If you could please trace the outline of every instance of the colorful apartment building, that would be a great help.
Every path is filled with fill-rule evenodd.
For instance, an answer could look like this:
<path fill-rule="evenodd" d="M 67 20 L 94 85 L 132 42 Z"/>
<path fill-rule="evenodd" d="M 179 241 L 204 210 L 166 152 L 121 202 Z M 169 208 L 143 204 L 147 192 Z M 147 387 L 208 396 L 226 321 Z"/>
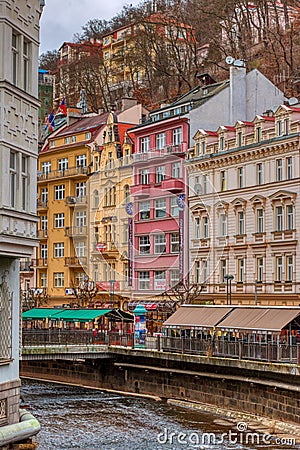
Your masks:
<path fill-rule="evenodd" d="M 40 221 L 38 231 L 40 241 L 37 258 L 33 260 L 33 264 L 36 268 L 37 288 L 46 288 L 52 305 L 74 302 L 70 289 L 73 284 L 77 285 L 84 279 L 87 266 L 88 228 L 88 217 L 87 186 L 89 167 L 91 160 L 91 149 L 96 145 L 101 144 L 101 132 L 105 126 L 108 114 L 101 114 L 82 118 L 66 125 L 50 136 L 40 153 L 38 164 L 38 213 Z"/>
<path fill-rule="evenodd" d="M 190 152 L 186 165 L 189 184 L 192 188 L 189 194 L 189 206 L 192 216 L 189 229 L 190 253 L 190 270 L 191 278 L 194 282 L 204 284 L 204 297 L 218 303 L 260 304 L 281 305 L 298 305 L 300 298 L 300 286 L 298 277 L 300 258 L 298 234 L 299 204 L 300 187 L 299 182 L 299 127 L 300 105 L 290 106 L 281 105 L 274 113 L 267 116 L 257 115 L 252 122 L 238 121 L 234 127 L 220 126 L 216 133 L 200 129 L 194 137 L 195 143 Z"/>

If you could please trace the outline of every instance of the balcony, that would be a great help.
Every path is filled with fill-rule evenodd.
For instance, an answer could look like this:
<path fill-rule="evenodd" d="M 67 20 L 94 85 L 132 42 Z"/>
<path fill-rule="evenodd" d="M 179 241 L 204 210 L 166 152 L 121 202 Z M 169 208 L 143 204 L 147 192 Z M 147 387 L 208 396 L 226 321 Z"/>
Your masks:
<path fill-rule="evenodd" d="M 152 149 L 148 152 L 143 153 L 139 153 L 133 154 L 133 162 L 139 162 L 148 161 L 153 159 L 165 157 L 174 155 L 180 155 L 185 153 L 187 146 L 184 142 L 180 144 L 176 145 L 168 145 L 161 149 Z"/>
<path fill-rule="evenodd" d="M 47 200 L 46 202 L 40 201 L 42 200 L 37 200 L 37 210 L 41 211 L 42 210 L 48 209 L 48 204 Z"/>
<path fill-rule="evenodd" d="M 67 196 L 65 202 L 65 204 L 71 207 L 72 206 L 79 205 L 83 205 L 87 204 L 87 196 L 81 196 L 77 197 Z"/>
<path fill-rule="evenodd" d="M 87 257 L 80 257 L 80 258 L 73 256 L 75 257 L 65 257 L 65 266 L 72 267 L 79 267 L 86 266 L 87 264 Z"/>
<path fill-rule="evenodd" d="M 178 179 L 166 179 L 162 181 L 162 189 L 167 191 L 175 193 L 182 192 L 184 189 L 184 184 L 182 180 Z"/>
<path fill-rule="evenodd" d="M 75 226 L 73 227 L 65 227 L 65 236 L 71 237 L 78 236 L 87 236 L 87 226 Z"/>
<path fill-rule="evenodd" d="M 42 182 L 50 180 L 80 176 L 85 175 L 87 175 L 88 171 L 88 167 L 86 166 L 80 166 L 78 167 L 72 167 L 64 170 L 60 170 L 52 171 L 45 173 L 38 172 L 37 179 L 38 182 Z"/>
<path fill-rule="evenodd" d="M 32 266 L 35 267 L 47 267 L 47 258 L 40 258 L 36 259 L 32 259 Z"/>
<path fill-rule="evenodd" d="M 133 185 L 132 187 L 131 185 L 130 191 L 131 195 L 137 198 L 145 198 L 149 197 L 150 193 L 150 185 Z"/>
<path fill-rule="evenodd" d="M 32 260 L 28 260 L 24 261 L 21 260 L 20 263 L 20 272 L 32 272 L 33 270 L 32 264 Z"/>
<path fill-rule="evenodd" d="M 44 239 L 48 237 L 48 231 L 47 229 L 45 230 L 38 230 L 37 233 L 37 237 L 41 239 L 43 239 L 44 237 Z"/>

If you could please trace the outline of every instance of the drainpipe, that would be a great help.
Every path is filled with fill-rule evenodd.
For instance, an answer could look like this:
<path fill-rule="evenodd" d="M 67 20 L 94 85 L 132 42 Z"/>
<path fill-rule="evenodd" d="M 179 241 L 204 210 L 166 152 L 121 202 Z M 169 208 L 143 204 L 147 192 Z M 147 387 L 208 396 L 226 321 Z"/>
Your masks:
<path fill-rule="evenodd" d="M 0 427 L 0 448 L 5 445 L 16 442 L 22 441 L 26 439 L 31 437 L 39 432 L 41 428 L 40 424 L 36 418 L 25 410 L 20 408 L 20 422 Z"/>

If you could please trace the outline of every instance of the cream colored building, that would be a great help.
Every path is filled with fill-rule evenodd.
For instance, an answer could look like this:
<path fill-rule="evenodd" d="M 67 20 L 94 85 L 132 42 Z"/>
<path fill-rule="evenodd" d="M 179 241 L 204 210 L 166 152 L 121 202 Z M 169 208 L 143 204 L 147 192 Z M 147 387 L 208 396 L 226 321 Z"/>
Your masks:
<path fill-rule="evenodd" d="M 240 303 L 280 305 L 291 304 L 296 305 L 300 304 L 300 288 L 299 269 L 300 265 L 299 232 L 300 187 L 299 178 L 300 174 L 299 159 L 300 105 L 293 106 L 280 106 L 274 113 L 255 117 L 252 123 L 239 121 L 232 127 L 220 126 L 216 133 L 199 129 L 194 137 L 195 146 L 191 149 L 186 166 L 189 179 L 189 201 L 190 217 L 189 232 L 190 254 L 190 278 L 197 283 L 204 283 L 203 298 L 213 300 L 218 303 Z M 228 279 L 228 275 L 234 276 L 232 280 Z"/>
<path fill-rule="evenodd" d="M 39 23 L 44 2 L 40 0 L 24 1 L 0 0 L 0 115 L 1 119 L 0 134 L 0 165 L 1 169 L 0 194 L 0 447 L 16 448 L 19 441 L 36 433 L 39 429 L 39 424 L 36 420 L 20 423 L 20 413 L 19 409 L 20 393 L 19 362 L 20 326 L 19 259 L 30 257 L 37 242 L 36 235 L 36 164 L 38 149 L 38 62 L 39 40 Z"/>

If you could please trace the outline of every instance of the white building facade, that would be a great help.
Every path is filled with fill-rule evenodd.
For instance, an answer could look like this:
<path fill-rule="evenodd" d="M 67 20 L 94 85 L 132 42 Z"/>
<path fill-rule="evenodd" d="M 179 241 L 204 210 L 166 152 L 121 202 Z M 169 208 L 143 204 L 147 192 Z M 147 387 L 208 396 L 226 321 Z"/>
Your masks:
<path fill-rule="evenodd" d="M 37 429 L 28 429 L 23 433 L 17 433 L 20 420 L 19 403 L 20 394 L 19 361 L 20 298 L 19 291 L 19 258 L 29 258 L 36 243 L 36 163 L 38 148 L 38 61 L 39 39 L 39 22 L 44 2 L 40 0 L 5 1 L 0 0 L 0 119 L 0 165 L 1 169 L 0 196 L 0 363 L 0 447 L 6 445 L 10 448 L 18 448 L 15 443 L 37 432 Z M 15 427 L 16 433 L 12 433 L 10 427 Z"/>
<path fill-rule="evenodd" d="M 190 276 L 193 281 L 204 285 L 203 299 L 221 303 L 288 305 L 298 305 L 300 301 L 300 282 L 299 277 L 300 251 L 298 237 L 300 200 L 299 133 L 300 106 L 283 106 L 277 108 L 274 114 L 258 116 L 251 122 L 238 121 L 234 126 L 220 126 L 216 133 L 200 129 L 194 136 L 195 145 L 191 150 L 186 166 L 189 178 L 189 200 L 190 218 L 189 231 L 190 253 Z"/>

